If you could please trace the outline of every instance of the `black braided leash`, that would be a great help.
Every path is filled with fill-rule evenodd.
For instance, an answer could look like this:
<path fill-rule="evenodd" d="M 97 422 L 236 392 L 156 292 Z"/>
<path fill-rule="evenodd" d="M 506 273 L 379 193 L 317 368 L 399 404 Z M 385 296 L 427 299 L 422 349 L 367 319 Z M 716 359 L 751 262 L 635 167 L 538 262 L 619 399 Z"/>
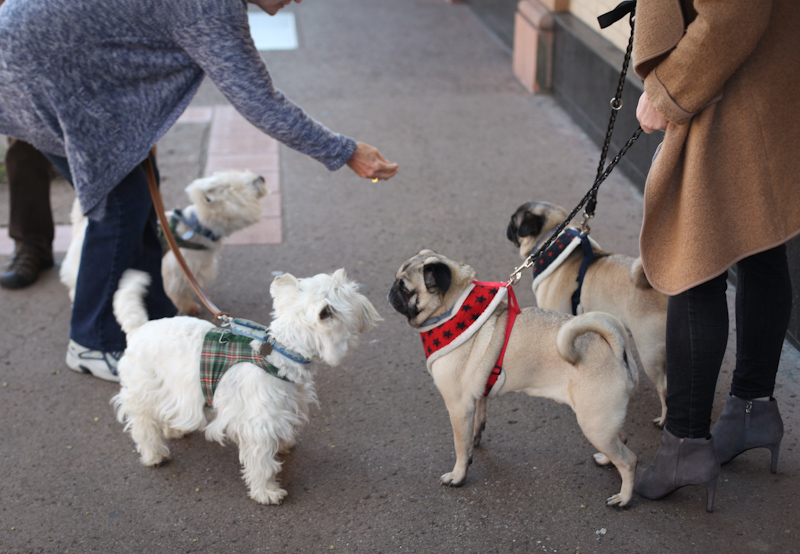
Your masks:
<path fill-rule="evenodd" d="M 594 184 L 578 204 L 570 213 L 565 220 L 558 225 L 550 236 L 535 252 L 531 253 L 522 265 L 514 270 L 509 280 L 509 284 L 515 284 L 520 279 L 522 271 L 534 265 L 543 252 L 547 250 L 582 208 L 586 207 L 581 229 L 586 235 L 590 232 L 588 221 L 594 217 L 597 203 L 597 195 L 598 189 L 643 131 L 640 125 L 613 160 L 604 168 L 618 111 L 623 107 L 621 98 L 628 67 L 631 57 L 633 44 L 636 0 L 625 0 L 613 10 L 598 17 L 601 28 L 605 28 L 630 13 L 630 20 L 631 32 L 616 93 L 611 102 L 611 115 Z"/>

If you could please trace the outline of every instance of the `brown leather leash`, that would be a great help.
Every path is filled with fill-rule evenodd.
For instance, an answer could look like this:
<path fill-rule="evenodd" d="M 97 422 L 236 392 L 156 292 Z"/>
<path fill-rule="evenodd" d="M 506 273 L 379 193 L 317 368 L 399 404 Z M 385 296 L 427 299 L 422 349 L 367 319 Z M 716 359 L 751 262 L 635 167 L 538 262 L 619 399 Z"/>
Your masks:
<path fill-rule="evenodd" d="M 229 314 L 220 310 L 207 295 L 198 282 L 188 266 L 172 233 L 166 217 L 162 198 L 156 182 L 154 169 L 149 155 L 144 162 L 144 164 L 150 192 L 157 215 L 163 232 L 167 242 L 188 282 L 203 304 L 211 311 L 215 318 L 228 322 L 232 319 Z M 152 156 L 155 156 L 155 147 L 152 152 Z"/>

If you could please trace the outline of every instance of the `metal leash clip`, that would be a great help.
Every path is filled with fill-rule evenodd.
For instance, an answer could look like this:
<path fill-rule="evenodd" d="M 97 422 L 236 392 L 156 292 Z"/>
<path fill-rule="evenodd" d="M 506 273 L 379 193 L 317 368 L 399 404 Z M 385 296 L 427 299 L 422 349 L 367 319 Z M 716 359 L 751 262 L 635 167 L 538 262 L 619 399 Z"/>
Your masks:
<path fill-rule="evenodd" d="M 594 217 L 594 214 L 590 214 L 585 211 L 583 217 L 583 219 L 580 225 L 580 233 L 589 235 L 591 230 L 588 224 L 590 220 Z"/>
<path fill-rule="evenodd" d="M 215 317 L 223 322 L 219 325 L 222 327 L 230 327 L 232 323 L 235 319 L 227 314 L 221 314 Z"/>
<path fill-rule="evenodd" d="M 510 276 L 507 285 L 512 286 L 516 285 L 519 281 L 524 270 L 529 268 L 533 266 L 534 260 L 534 255 L 532 255 L 527 258 L 523 264 L 515 269 Z"/>

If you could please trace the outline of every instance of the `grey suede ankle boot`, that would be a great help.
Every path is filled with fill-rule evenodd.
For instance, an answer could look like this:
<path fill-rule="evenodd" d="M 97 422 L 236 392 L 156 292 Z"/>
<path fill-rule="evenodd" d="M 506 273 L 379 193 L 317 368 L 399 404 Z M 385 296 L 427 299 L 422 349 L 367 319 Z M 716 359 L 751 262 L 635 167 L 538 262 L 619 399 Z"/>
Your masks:
<path fill-rule="evenodd" d="M 743 452 L 755 448 L 768 448 L 771 452 L 771 472 L 776 473 L 780 445 L 783 434 L 783 425 L 776 401 L 772 397 L 768 401 L 746 400 L 729 394 L 724 409 L 712 430 L 712 434 L 719 459 L 721 464 L 727 463 Z"/>
<path fill-rule="evenodd" d="M 634 492 L 648 499 L 657 500 L 686 485 L 703 485 L 707 492 L 707 512 L 713 512 L 713 503 L 719 471 L 719 464 L 713 439 L 700 438 L 702 439 L 678 438 L 665 428 L 663 432 L 662 442 L 650 467 L 645 470 L 637 470 Z"/>

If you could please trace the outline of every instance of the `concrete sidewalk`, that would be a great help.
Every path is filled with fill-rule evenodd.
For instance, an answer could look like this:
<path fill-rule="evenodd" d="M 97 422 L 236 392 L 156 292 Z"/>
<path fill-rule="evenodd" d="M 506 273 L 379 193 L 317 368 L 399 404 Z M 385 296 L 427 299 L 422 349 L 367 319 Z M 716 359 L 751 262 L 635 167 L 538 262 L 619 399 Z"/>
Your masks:
<path fill-rule="evenodd" d="M 768 450 L 749 451 L 722 469 L 713 515 L 704 512 L 705 490 L 689 486 L 656 503 L 636 496 L 628 510 L 607 509 L 603 501 L 621 486 L 616 469 L 598 468 L 570 409 L 543 399 L 510 394 L 491 403 L 486 433 L 462 489 L 442 488 L 437 479 L 454 464 L 452 433 L 446 409 L 426 370 L 419 338 L 385 299 L 399 264 L 425 246 L 474 266 L 481 280 L 505 280 L 520 260 L 504 234 L 508 218 L 518 205 L 535 198 L 573 207 L 592 184 L 599 151 L 548 96 L 529 96 L 512 76 L 510 56 L 464 5 L 434 0 L 341 0 L 335 3 L 308 0 L 291 8 L 297 19 L 300 49 L 264 53 L 277 86 L 330 128 L 376 146 L 401 168 L 398 177 L 379 185 L 356 177 L 346 168 L 332 174 L 317 162 L 281 146 L 275 155 L 274 188 L 280 201 L 264 209 L 280 224 L 271 244 L 230 244 L 223 249 L 219 279 L 207 290 L 217 305 L 239 317 L 268 323 L 271 306 L 268 289 L 275 271 L 304 276 L 345 267 L 385 318 L 377 330 L 365 336 L 360 348 L 338 368 L 318 367 L 317 387 L 320 403 L 279 475 L 289 495 L 281 506 L 260 506 L 247 498 L 235 447 L 206 442 L 200 432 L 170 443 L 173 461 L 157 470 L 141 466 L 109 403 L 118 386 L 68 371 L 64 363 L 70 315 L 69 300 L 53 269 L 28 290 L 1 291 L 3 344 L 0 348 L 0 553 L 350 552 L 487 553 L 612 553 L 798 552 L 800 355 L 786 346 L 776 392 L 786 428 L 777 475 L 770 474 Z M 188 113 L 212 113 L 177 125 L 158 146 L 166 206 L 185 206 L 184 186 L 213 167 L 213 114 L 225 112 L 228 104 L 211 83 L 205 83 Z M 625 177 L 615 172 L 602 187 L 591 235 L 607 250 L 637 255 L 642 197 Z M 630 446 L 648 466 L 660 442 L 660 432 L 650 423 L 660 409 L 653 387 L 643 375 L 630 403 L 626 428 Z M 714 419 L 721 412 L 733 365 L 734 345 L 730 342 L 718 388 Z M 65 183 L 53 185 L 58 221 L 66 224 L 72 194 Z M 521 305 L 533 305 L 529 274 L 515 288 Z"/>

